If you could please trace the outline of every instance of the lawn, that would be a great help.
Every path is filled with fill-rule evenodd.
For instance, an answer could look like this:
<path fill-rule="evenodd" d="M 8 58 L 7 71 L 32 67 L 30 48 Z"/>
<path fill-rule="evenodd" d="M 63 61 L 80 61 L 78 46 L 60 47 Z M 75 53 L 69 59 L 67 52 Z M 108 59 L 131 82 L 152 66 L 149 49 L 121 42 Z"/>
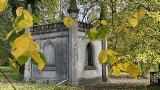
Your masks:
<path fill-rule="evenodd" d="M 26 83 L 22 81 L 22 76 L 19 75 L 17 76 L 11 73 L 5 73 L 6 75 L 10 80 L 13 84 L 15 86 L 16 90 L 82 90 L 82 89 L 78 87 L 74 87 L 65 85 L 61 85 L 47 84 L 37 84 L 32 82 L 30 83 Z M 0 90 L 14 90 L 12 86 L 2 74 L 0 74 Z"/>
<path fill-rule="evenodd" d="M 58 85 L 46 84 L 42 84 L 28 83 L 17 82 L 12 84 L 15 86 L 16 90 L 83 90 L 81 88 L 68 86 L 64 85 Z M 13 86 L 12 88 L 11 84 L 2 82 L 0 82 L 0 90 L 13 90 Z"/>
<path fill-rule="evenodd" d="M 23 82 L 23 76 L 21 75 L 15 75 L 13 74 L 11 69 L 10 67 L 0 66 L 0 68 L 9 79 L 13 84 L 15 86 L 16 90 L 82 90 L 82 88 L 64 85 L 60 85 L 48 84 L 38 84 L 31 82 L 32 83 L 27 83 Z M 4 74 L 0 73 L 0 90 L 14 90 L 12 86 L 3 75 Z"/>
<path fill-rule="evenodd" d="M 107 83 L 103 83 L 100 81 L 94 85 L 86 85 L 79 87 L 75 87 L 67 85 L 63 85 L 47 84 L 38 84 L 33 82 L 29 83 L 27 83 L 23 82 L 23 76 L 19 75 L 14 75 L 9 67 L 0 67 L 5 74 L 10 80 L 13 84 L 15 86 L 16 90 L 160 90 L 160 87 L 156 86 L 147 86 L 149 85 L 149 81 L 148 79 L 134 80 L 136 79 L 127 78 L 123 74 L 123 76 L 117 78 L 113 77 L 111 77 Z M 14 90 L 12 86 L 2 74 L 0 72 L 0 90 Z M 146 83 L 145 85 L 143 84 Z"/>

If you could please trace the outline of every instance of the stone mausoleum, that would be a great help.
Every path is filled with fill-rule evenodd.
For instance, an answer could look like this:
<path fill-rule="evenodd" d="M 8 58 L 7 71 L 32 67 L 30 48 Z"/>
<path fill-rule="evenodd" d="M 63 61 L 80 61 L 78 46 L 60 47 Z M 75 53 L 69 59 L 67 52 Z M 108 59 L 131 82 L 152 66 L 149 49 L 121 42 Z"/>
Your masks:
<path fill-rule="evenodd" d="M 54 23 L 45 25 L 35 26 L 29 29 L 29 31 L 32 35 L 34 40 L 40 45 L 40 52 L 41 52 L 45 55 L 46 59 L 46 64 L 44 69 L 40 72 L 35 65 L 31 64 L 30 60 L 25 64 L 24 79 L 27 81 L 34 80 L 39 83 L 54 83 L 58 84 L 65 83 L 75 85 L 77 85 L 81 79 L 90 79 L 103 76 L 102 75 L 102 66 L 99 64 L 98 59 L 98 55 L 102 49 L 102 45 L 101 41 L 98 41 L 92 42 L 87 38 L 82 38 L 85 36 L 85 32 L 89 29 L 93 27 L 92 25 L 85 23 L 77 21 L 79 11 L 76 4 L 76 0 L 72 0 L 69 2 L 74 4 L 70 5 L 70 6 L 68 10 L 69 15 L 73 20 L 74 18 L 74 25 L 73 25 L 69 28 L 66 27 L 63 23 L 63 21 L 59 21 Z"/>

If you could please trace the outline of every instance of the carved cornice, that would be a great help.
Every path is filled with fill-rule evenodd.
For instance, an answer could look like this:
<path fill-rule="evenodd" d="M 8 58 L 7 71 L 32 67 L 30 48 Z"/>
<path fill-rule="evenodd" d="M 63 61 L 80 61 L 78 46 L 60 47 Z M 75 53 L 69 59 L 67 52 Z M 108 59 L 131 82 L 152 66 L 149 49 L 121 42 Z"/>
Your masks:
<path fill-rule="evenodd" d="M 85 32 L 90 29 L 93 28 L 93 25 L 91 24 L 80 22 L 78 22 L 78 31 L 83 32 Z"/>
<path fill-rule="evenodd" d="M 64 31 L 68 31 L 69 29 L 64 25 L 63 21 L 59 21 L 61 22 L 56 22 L 51 24 L 41 25 L 32 27 L 30 32 L 31 32 L 32 35 L 42 34 L 49 33 L 60 32 Z"/>
<path fill-rule="evenodd" d="M 69 27 L 68 29 L 64 24 L 63 21 L 59 21 L 61 22 L 56 22 L 51 24 L 41 25 L 32 27 L 30 32 L 31 32 L 32 35 L 44 34 L 49 33 L 60 32 L 65 31 L 69 31 Z M 85 32 L 90 29 L 93 28 L 93 25 L 91 24 L 80 22 L 78 22 L 78 31 L 81 32 Z"/>

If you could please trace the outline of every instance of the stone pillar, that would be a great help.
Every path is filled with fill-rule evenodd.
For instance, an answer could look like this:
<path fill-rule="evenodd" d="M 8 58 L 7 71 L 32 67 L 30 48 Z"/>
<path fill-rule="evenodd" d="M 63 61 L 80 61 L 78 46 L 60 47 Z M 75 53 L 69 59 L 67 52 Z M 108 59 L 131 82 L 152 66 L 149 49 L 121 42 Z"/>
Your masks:
<path fill-rule="evenodd" d="M 77 75 L 77 70 L 78 66 L 77 68 L 78 56 L 78 32 L 77 25 L 78 27 L 77 23 L 78 24 L 77 20 L 79 9 L 78 10 L 76 0 L 70 0 L 70 6 L 68 10 L 69 16 L 74 20 L 74 24 L 69 28 L 69 84 L 73 85 L 77 85 L 78 84 Z"/>
<path fill-rule="evenodd" d="M 24 77 L 24 81 L 29 82 L 31 78 L 32 71 L 32 67 L 31 63 L 30 58 L 29 59 L 25 64 Z M 32 13 L 31 4 L 28 4 L 27 10 L 31 13 Z M 26 28 L 25 31 L 25 32 L 30 33 L 30 28 Z"/>

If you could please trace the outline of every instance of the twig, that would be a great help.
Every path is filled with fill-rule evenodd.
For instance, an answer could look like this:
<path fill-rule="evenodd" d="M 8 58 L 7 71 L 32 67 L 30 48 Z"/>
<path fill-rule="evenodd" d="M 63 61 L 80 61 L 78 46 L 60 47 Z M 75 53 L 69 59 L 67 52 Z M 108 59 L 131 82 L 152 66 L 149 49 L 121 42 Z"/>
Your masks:
<path fill-rule="evenodd" d="M 86 13 L 84 13 L 82 21 L 84 21 L 84 20 L 87 15 L 87 14 L 91 8 L 95 6 L 96 5 L 93 5 L 91 6 L 86 10 L 83 11 Z M 91 2 L 91 4 L 92 4 L 92 3 Z M 86 11 L 87 12 L 85 12 L 85 11 Z"/>
<path fill-rule="evenodd" d="M 15 86 L 13 84 L 9 79 L 3 72 L 0 68 L 0 71 L 7 80 L 8 82 L 9 80 L 9 82 L 12 86 L 14 89 L 15 90 L 16 90 Z"/>

